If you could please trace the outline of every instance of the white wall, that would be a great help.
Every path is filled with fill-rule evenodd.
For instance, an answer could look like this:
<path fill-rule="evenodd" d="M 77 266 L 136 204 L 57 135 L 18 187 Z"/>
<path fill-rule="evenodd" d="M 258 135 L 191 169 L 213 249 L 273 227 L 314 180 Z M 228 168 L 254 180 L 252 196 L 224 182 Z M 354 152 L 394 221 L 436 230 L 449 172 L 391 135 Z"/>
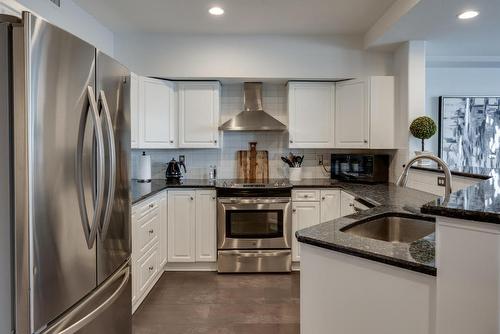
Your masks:
<path fill-rule="evenodd" d="M 394 67 L 393 71 L 396 78 L 396 103 L 397 107 L 396 120 L 396 139 L 398 150 L 391 165 L 391 181 L 395 181 L 402 171 L 402 165 L 406 163 L 415 150 L 420 150 L 420 141 L 412 137 L 409 131 L 409 125 L 416 117 L 425 115 L 425 70 L 426 50 L 424 41 L 410 41 L 402 44 L 395 52 L 394 59 Z"/>
<path fill-rule="evenodd" d="M 358 77 L 365 75 L 385 75 L 390 74 L 393 54 L 363 51 L 363 41 L 361 37 L 318 36 L 263 36 L 215 35 L 120 34 L 115 35 L 115 56 L 134 71 L 142 75 L 157 76 L 171 78 L 243 78 L 328 79 Z"/>
<path fill-rule="evenodd" d="M 466 96 L 473 95 L 487 95 L 500 96 L 500 67 L 493 68 L 475 67 L 462 68 L 462 67 L 453 68 L 435 67 L 427 67 L 426 106 L 426 113 L 437 122 L 439 118 L 439 97 L 445 95 L 462 95 Z M 437 154 L 438 152 L 438 136 L 437 134 L 427 142 L 428 148 Z"/>
<path fill-rule="evenodd" d="M 42 17 L 53 24 L 68 31 L 100 49 L 112 57 L 114 53 L 114 35 L 112 31 L 101 23 L 95 18 L 77 5 L 71 0 L 61 0 L 61 7 L 58 7 L 48 0 L 0 0 L 0 7 L 5 6 L 9 7 L 17 11 L 28 10 Z"/>

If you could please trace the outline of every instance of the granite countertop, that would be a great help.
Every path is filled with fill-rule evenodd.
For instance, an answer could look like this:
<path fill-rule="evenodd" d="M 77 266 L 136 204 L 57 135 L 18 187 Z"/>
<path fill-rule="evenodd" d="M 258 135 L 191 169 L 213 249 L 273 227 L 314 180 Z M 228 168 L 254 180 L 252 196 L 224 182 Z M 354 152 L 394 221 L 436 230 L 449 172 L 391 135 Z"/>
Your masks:
<path fill-rule="evenodd" d="M 437 196 L 412 189 L 398 187 L 392 184 L 381 184 L 377 185 L 357 184 L 341 182 L 330 182 L 330 186 L 339 188 L 365 200 L 379 205 L 371 209 L 297 231 L 296 236 L 298 241 L 352 255 L 430 275 L 436 276 L 435 257 L 435 235 L 433 234 L 409 244 L 399 243 L 392 243 L 358 236 L 340 231 L 346 226 L 389 214 L 407 217 L 422 217 L 429 220 L 429 216 L 420 214 L 420 207 L 424 204 L 437 198 Z M 306 180 L 301 182 L 300 186 L 307 187 L 303 182 L 309 182 Z M 321 181 L 315 181 L 315 185 Z"/>
<path fill-rule="evenodd" d="M 131 185 L 130 187 L 132 204 L 139 202 L 159 192 L 168 188 L 215 188 L 215 184 L 213 181 L 201 179 L 185 179 L 180 182 L 170 182 L 164 179 L 155 179 L 148 183 L 142 183 L 135 180 L 131 180 Z"/>

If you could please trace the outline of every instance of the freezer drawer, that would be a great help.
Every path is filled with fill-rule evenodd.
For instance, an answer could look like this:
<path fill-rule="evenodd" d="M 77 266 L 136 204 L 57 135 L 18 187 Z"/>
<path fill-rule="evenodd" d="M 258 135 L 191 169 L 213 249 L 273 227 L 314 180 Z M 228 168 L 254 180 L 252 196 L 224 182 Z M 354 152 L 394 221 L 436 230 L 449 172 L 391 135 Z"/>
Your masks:
<path fill-rule="evenodd" d="M 42 334 L 58 334 L 62 333 L 93 334 L 99 333 L 114 334 L 131 334 L 131 272 L 130 261 L 127 261 L 122 267 L 88 296 L 79 303 L 69 310 L 58 319 L 47 329 L 42 332 Z"/>

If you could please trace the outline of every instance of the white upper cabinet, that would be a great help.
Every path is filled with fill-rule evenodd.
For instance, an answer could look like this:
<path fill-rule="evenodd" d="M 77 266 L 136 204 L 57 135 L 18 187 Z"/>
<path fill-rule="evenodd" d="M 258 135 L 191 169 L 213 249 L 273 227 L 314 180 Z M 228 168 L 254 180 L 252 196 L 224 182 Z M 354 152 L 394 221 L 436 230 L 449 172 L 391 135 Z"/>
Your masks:
<path fill-rule="evenodd" d="M 175 106 L 175 90 L 174 83 L 169 81 L 150 78 L 142 77 L 140 81 L 140 124 L 139 137 L 140 139 L 139 148 L 173 148 L 177 147 L 176 119 L 177 121 Z"/>
<path fill-rule="evenodd" d="M 131 122 L 130 120 L 131 126 L 131 148 L 139 148 L 139 114 L 140 116 L 139 107 L 139 94 L 140 96 L 139 87 L 139 82 L 140 78 L 135 73 L 131 73 L 130 82 L 130 106 Z"/>
<path fill-rule="evenodd" d="M 184 148 L 219 148 L 219 130 L 220 100 L 221 86 L 219 82 L 178 82 L 177 86 L 179 118 L 179 147 Z"/>
<path fill-rule="evenodd" d="M 334 148 L 334 124 L 335 102 L 335 84 L 326 82 L 290 82 L 288 85 L 288 102 L 289 124 L 289 148 Z"/>
<path fill-rule="evenodd" d="M 395 130 L 394 125 L 394 107 L 395 103 L 394 96 L 394 78 L 387 76 L 381 76 L 362 79 L 357 79 L 336 83 L 335 137 L 335 146 L 338 148 L 359 148 L 388 149 L 395 148 L 394 134 Z"/>
<path fill-rule="evenodd" d="M 369 148 L 369 113 L 367 104 L 368 102 L 368 88 L 365 80 L 350 80 L 350 81 L 337 83 L 336 90 L 337 99 L 336 102 L 335 125 L 335 129 L 336 147 L 343 148 Z"/>

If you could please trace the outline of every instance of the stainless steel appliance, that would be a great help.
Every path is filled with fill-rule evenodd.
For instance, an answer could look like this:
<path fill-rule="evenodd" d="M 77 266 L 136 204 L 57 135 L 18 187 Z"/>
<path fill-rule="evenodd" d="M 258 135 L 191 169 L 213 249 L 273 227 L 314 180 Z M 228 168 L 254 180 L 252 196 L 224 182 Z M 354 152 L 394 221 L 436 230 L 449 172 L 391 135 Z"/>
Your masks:
<path fill-rule="evenodd" d="M 240 183 L 236 181 L 220 181 L 217 186 L 218 205 L 217 209 L 218 223 L 218 271 L 226 273 L 231 272 L 291 272 L 291 185 L 285 180 L 272 180 L 266 183 Z"/>
<path fill-rule="evenodd" d="M 17 334 L 38 333 L 80 334 L 95 333 L 119 334 L 131 333 L 130 216 L 129 173 L 130 147 L 129 70 L 86 42 L 26 11 L 20 19 L 0 15 L 0 67 L 1 79 L 0 114 L 4 121 L 0 125 L 3 136 L 0 144 L 2 157 L 0 170 L 7 170 L 9 177 L 1 180 L 1 190 L 9 189 L 7 216 L 2 218 L 2 224 L 11 227 L 9 242 L 12 258 L 10 275 L 13 293 L 10 300 L 1 300 L 1 309 L 11 309 L 10 329 L 0 328 L 1 333 L 13 332 Z"/>
<path fill-rule="evenodd" d="M 262 100 L 262 82 L 244 82 L 244 110 L 231 119 L 227 121 L 219 127 L 220 130 L 227 131 L 283 131 L 287 130 L 287 126 L 264 111 Z"/>
<path fill-rule="evenodd" d="M 177 162 L 173 157 L 172 160 L 168 163 L 166 171 L 166 179 L 172 181 L 176 181 L 180 180 L 181 177 L 182 179 L 181 165 L 183 168 L 185 173 L 187 172 L 185 163 L 182 161 Z"/>
<path fill-rule="evenodd" d="M 331 154 L 331 178 L 345 181 L 367 183 L 388 183 L 389 167 L 389 156 L 387 155 L 346 154 Z"/>

